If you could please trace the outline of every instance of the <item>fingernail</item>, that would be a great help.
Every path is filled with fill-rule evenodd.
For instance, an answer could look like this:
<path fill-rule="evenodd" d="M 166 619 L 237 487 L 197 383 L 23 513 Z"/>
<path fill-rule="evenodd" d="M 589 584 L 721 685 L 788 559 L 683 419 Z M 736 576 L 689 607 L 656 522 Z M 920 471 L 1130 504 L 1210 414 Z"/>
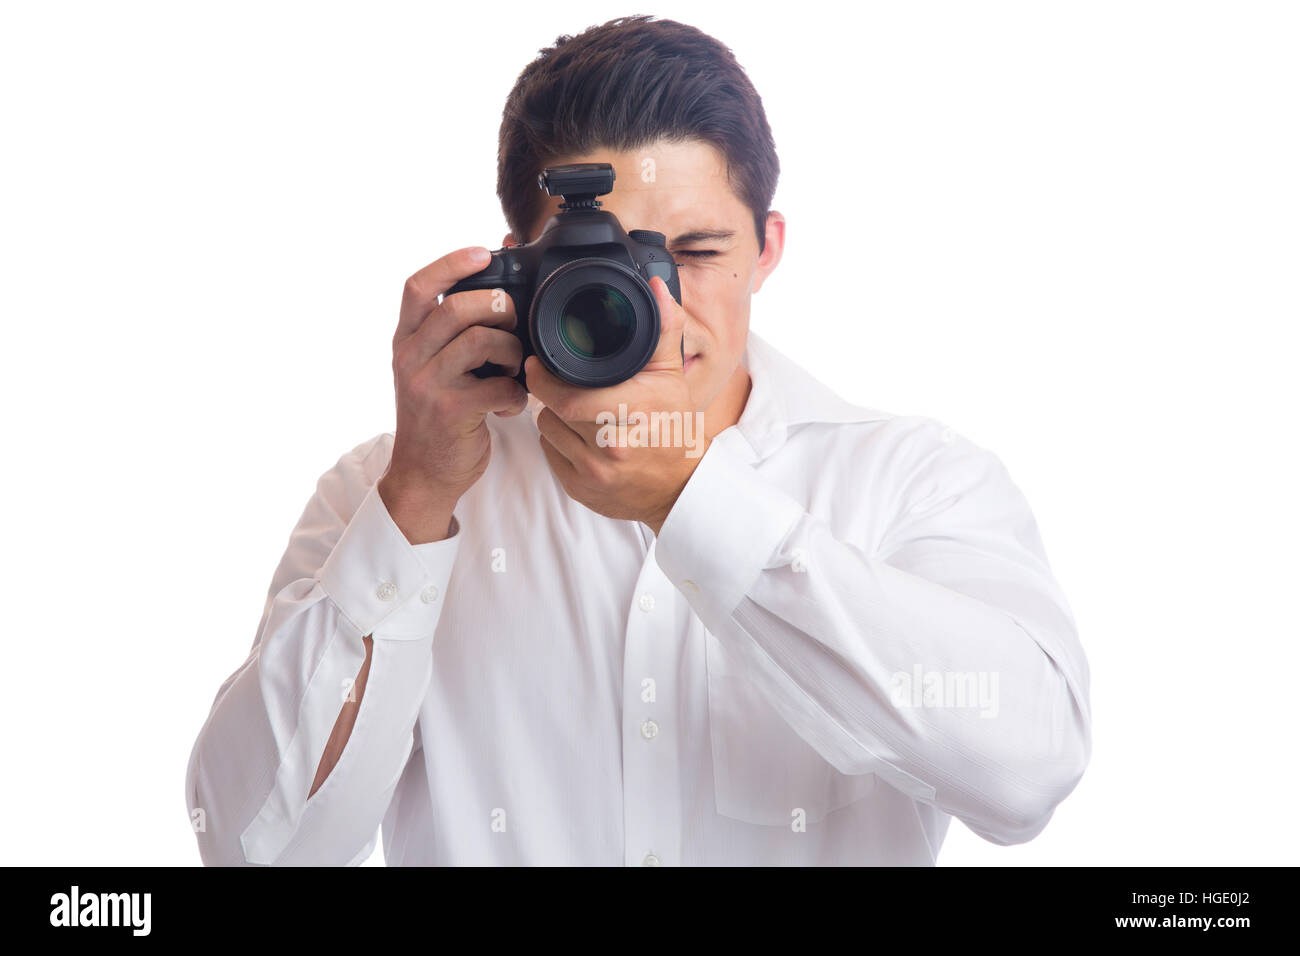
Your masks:
<path fill-rule="evenodd" d="M 476 247 L 471 254 L 471 258 L 475 263 L 484 264 L 490 261 L 491 255 L 490 251 L 484 247 Z"/>

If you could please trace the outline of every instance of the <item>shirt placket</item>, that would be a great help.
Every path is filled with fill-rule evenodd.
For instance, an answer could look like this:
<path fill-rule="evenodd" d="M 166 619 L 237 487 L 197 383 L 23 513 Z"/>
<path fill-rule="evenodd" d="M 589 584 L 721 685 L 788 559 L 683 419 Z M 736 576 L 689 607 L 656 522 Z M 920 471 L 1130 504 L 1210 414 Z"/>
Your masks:
<path fill-rule="evenodd" d="M 628 609 L 625 646 L 623 710 L 623 777 L 625 864 L 637 866 L 681 865 L 681 813 L 680 748 L 678 666 L 688 607 L 655 562 L 653 542 L 645 559 Z"/>

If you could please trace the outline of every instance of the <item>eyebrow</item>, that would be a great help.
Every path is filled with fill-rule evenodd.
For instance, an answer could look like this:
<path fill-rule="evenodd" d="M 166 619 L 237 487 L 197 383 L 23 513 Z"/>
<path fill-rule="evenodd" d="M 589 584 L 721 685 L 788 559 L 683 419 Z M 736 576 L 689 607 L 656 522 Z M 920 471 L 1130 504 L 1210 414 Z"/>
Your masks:
<path fill-rule="evenodd" d="M 671 241 L 675 245 L 711 241 L 729 241 L 735 238 L 734 230 L 716 229 L 699 229 L 680 234 Z"/>

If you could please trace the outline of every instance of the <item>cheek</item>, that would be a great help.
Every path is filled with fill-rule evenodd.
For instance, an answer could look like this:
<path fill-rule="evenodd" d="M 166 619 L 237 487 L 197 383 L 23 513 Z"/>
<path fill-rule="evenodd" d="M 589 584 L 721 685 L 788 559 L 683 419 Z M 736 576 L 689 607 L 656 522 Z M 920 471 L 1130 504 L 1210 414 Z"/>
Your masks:
<path fill-rule="evenodd" d="M 682 293 L 687 315 L 687 331 L 724 348 L 743 342 L 747 325 L 746 318 L 747 301 L 743 279 L 732 276 L 732 270 L 698 270 L 692 275 L 682 272 Z"/>

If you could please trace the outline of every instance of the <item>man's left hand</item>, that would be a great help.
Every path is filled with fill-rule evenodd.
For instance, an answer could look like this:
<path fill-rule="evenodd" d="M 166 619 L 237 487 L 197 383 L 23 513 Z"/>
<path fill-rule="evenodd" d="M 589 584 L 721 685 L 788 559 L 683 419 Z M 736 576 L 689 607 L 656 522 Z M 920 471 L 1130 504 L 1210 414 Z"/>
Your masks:
<path fill-rule="evenodd" d="M 660 277 L 649 281 L 661 313 L 661 335 L 655 352 L 644 368 L 629 380 L 610 387 L 594 389 L 570 385 L 551 374 L 535 355 L 527 357 L 524 367 L 528 388 L 545 406 L 537 418 L 542 452 L 568 496 L 606 517 L 641 521 L 657 533 L 710 444 L 700 427 L 683 372 L 682 339 L 686 315 Z M 660 447 L 633 447 L 609 441 L 611 421 L 618 422 L 623 408 L 629 421 L 627 435 L 632 436 L 639 411 L 650 424 L 673 422 L 674 428 L 647 428 L 646 434 L 659 434 Z M 662 447 L 665 432 L 677 436 L 676 447 Z"/>

